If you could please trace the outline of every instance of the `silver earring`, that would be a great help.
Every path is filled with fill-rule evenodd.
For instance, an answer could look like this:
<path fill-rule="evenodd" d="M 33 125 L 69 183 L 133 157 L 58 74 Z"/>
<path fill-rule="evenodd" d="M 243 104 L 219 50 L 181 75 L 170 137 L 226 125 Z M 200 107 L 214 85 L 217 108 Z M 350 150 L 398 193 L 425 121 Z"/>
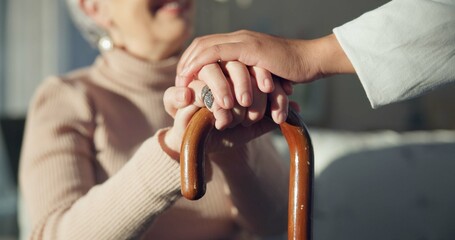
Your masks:
<path fill-rule="evenodd" d="M 98 47 L 100 50 L 101 51 L 107 51 L 111 50 L 114 46 L 112 39 L 108 36 L 102 36 L 98 41 Z"/>

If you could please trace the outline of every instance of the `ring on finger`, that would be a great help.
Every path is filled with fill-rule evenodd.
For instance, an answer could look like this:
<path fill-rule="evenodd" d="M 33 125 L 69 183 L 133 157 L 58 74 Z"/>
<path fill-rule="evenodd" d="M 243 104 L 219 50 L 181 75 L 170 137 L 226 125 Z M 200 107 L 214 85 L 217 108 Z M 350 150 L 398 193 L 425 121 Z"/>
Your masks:
<path fill-rule="evenodd" d="M 205 106 L 209 109 L 211 108 L 214 102 L 214 98 L 210 88 L 206 85 L 202 88 L 201 94 L 201 98 L 203 101 Z"/>

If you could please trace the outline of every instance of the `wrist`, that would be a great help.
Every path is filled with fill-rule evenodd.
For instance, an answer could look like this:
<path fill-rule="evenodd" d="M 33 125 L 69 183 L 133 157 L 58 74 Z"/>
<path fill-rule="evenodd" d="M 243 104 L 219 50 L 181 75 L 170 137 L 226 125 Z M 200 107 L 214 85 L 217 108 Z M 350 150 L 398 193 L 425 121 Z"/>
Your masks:
<path fill-rule="evenodd" d="M 291 40 L 291 45 L 293 45 L 298 58 L 296 62 L 298 62 L 297 68 L 298 76 L 299 80 L 297 82 L 301 83 L 310 82 L 318 79 L 323 77 L 324 73 L 321 68 L 321 64 L 323 61 L 321 55 L 324 48 L 322 45 L 323 42 L 318 39 L 313 40 Z"/>
<path fill-rule="evenodd" d="M 355 73 L 355 70 L 352 64 L 334 34 L 331 34 L 324 37 L 314 40 L 317 47 L 315 48 L 319 54 L 318 60 L 319 70 L 322 76 L 328 76 L 338 74 L 346 74 Z"/>

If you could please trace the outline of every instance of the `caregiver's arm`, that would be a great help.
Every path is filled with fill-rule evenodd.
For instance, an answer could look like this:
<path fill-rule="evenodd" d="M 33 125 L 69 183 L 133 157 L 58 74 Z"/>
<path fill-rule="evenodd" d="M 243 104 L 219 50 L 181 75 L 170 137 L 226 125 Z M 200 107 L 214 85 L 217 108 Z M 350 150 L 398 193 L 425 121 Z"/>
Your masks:
<path fill-rule="evenodd" d="M 242 30 L 236 32 L 225 34 L 219 34 L 202 37 L 195 40 L 187 49 L 183 55 L 179 63 L 176 82 L 176 86 L 187 86 L 189 83 L 203 66 L 218 61 L 238 61 L 248 66 L 256 66 L 267 70 L 276 76 L 298 83 L 309 82 L 326 75 L 345 73 L 354 73 L 354 70 L 343 50 L 336 39 L 333 34 L 314 40 L 294 40 L 281 38 L 261 33 Z M 262 90 L 273 84 L 273 80 L 266 78 L 256 77 L 258 87 Z M 226 94 L 215 90 L 214 95 L 226 96 L 230 97 Z M 219 82 L 222 80 L 215 80 Z"/>
<path fill-rule="evenodd" d="M 186 85 L 202 65 L 212 62 L 235 59 L 247 65 L 259 66 L 268 70 L 274 74 L 297 83 L 307 82 L 327 75 L 356 72 L 361 80 L 372 106 L 376 107 L 416 96 L 436 87 L 455 80 L 455 58 L 453 53 L 455 48 L 455 0 L 434 1 L 426 0 L 395 0 L 352 21 L 334 30 L 336 38 L 332 35 L 310 41 L 282 39 L 263 34 L 245 31 L 205 37 L 195 40 L 185 53 L 179 65 L 177 85 Z M 258 78 L 258 86 L 263 83 Z"/>
<path fill-rule="evenodd" d="M 423 0 L 395 0 L 377 9 L 367 13 L 354 20 L 334 29 L 334 33 L 353 65 L 360 79 L 372 106 L 375 108 L 386 104 L 411 98 L 422 94 L 437 87 L 455 81 L 455 0 L 441 0 L 437 1 Z"/>

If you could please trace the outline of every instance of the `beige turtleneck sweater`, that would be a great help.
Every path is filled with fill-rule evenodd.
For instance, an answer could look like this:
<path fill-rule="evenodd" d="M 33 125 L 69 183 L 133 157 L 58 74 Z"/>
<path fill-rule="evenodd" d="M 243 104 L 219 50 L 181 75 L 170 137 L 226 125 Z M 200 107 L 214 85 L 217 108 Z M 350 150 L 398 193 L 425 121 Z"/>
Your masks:
<path fill-rule="evenodd" d="M 153 64 L 141 61 L 120 50 L 112 50 L 99 57 L 93 66 L 73 72 L 63 77 L 52 77 L 43 82 L 37 91 L 29 108 L 20 166 L 20 186 L 32 226 L 31 239 L 38 239 L 142 239 L 170 239 L 174 240 L 233 239 L 241 232 L 259 234 L 284 231 L 286 223 L 287 196 L 287 176 L 282 163 L 267 137 L 261 137 L 234 151 L 212 154 L 211 156 L 231 161 L 221 167 L 211 162 L 213 173 L 207 188 L 207 194 L 199 201 L 191 202 L 181 197 L 179 181 L 180 174 L 178 161 L 167 155 L 160 145 L 165 128 L 174 122 L 165 112 L 162 100 L 164 91 L 174 83 L 177 58 Z"/>

